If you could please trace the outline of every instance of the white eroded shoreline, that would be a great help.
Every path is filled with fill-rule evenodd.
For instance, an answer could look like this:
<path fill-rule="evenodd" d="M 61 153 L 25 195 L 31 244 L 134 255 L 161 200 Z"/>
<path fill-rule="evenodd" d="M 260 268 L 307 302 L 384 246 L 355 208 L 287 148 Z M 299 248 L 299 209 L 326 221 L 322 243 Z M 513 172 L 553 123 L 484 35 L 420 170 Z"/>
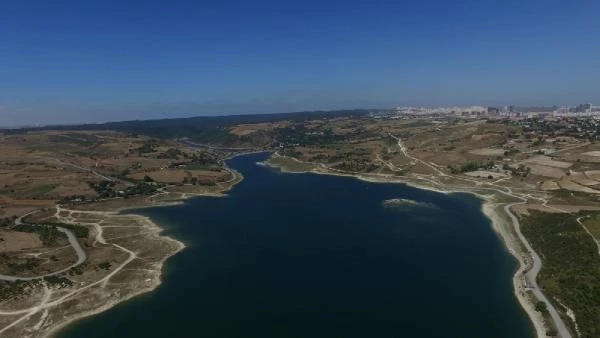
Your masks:
<path fill-rule="evenodd" d="M 308 173 L 351 177 L 374 183 L 401 183 L 419 189 L 432 191 L 445 194 L 456 193 L 468 193 L 476 196 L 483 201 L 481 209 L 483 213 L 491 222 L 493 228 L 503 241 L 507 249 L 519 262 L 519 267 L 513 276 L 513 288 L 515 296 L 528 315 L 534 327 L 538 337 L 545 337 L 546 328 L 541 314 L 535 311 L 533 302 L 528 298 L 524 288 L 524 272 L 527 271 L 528 266 L 524 259 L 523 245 L 507 225 L 506 220 L 499 209 L 503 207 L 509 218 L 513 217 L 506 208 L 512 206 L 507 203 L 494 203 L 489 197 L 467 189 L 446 189 L 442 187 L 438 188 L 420 184 L 399 177 L 390 175 L 390 176 L 377 177 L 335 172 L 326 172 L 321 170 L 293 171 L 282 170 L 283 172 L 292 173 Z M 166 260 L 185 248 L 184 243 L 168 236 L 159 235 L 164 229 L 147 217 L 136 214 L 126 214 L 121 215 L 140 218 L 157 229 L 158 236 L 168 241 L 173 241 L 178 245 L 178 249 L 160 261 L 159 272 L 152 285 L 129 294 L 121 299 L 111 302 L 92 310 L 73 317 L 53 327 L 47 331 L 44 337 L 49 337 L 76 321 L 82 318 L 103 312 L 122 302 L 126 301 L 136 296 L 156 289 L 161 283 L 162 269 Z M 142 207 L 157 207 L 181 204 L 185 199 L 203 194 L 183 196 L 180 201 L 172 202 L 160 202 L 156 204 Z M 121 208 L 114 212 L 92 212 L 99 213 L 115 214 L 126 209 L 141 209 L 135 206 L 130 208 Z M 494 189 L 473 188 L 473 190 L 493 190 L 500 193 L 505 193 Z M 562 333 L 561 338 L 572 337 L 568 331 L 566 335 Z M 209 195 L 217 197 L 225 195 Z"/>
<path fill-rule="evenodd" d="M 149 208 L 174 206 L 184 204 L 186 200 L 196 197 L 225 197 L 228 190 L 234 185 L 243 179 L 243 175 L 232 169 L 233 177 L 229 183 L 239 180 L 229 187 L 218 193 L 177 193 L 180 197 L 174 200 L 162 201 L 155 201 L 150 204 L 134 205 L 121 207 L 117 208 L 112 211 L 83 211 L 77 210 L 74 212 L 92 214 L 108 217 L 117 215 L 143 221 L 146 225 L 151 235 L 165 241 L 175 243 L 176 249 L 161 259 L 157 264 L 156 273 L 151 280 L 152 283 L 133 292 L 128 293 L 123 297 L 106 303 L 98 307 L 71 317 L 52 326 L 43 333 L 42 337 L 51 337 L 66 327 L 83 318 L 98 314 L 108 310 L 119 304 L 142 294 L 150 292 L 159 287 L 162 283 L 162 273 L 166 260 L 185 249 L 185 244 L 181 241 L 169 236 L 161 235 L 165 229 L 158 224 L 152 221 L 149 217 L 137 214 L 130 211 Z M 113 272 L 108 276 L 85 287 L 86 288 L 106 281 L 117 272 Z M 121 247 L 124 250 L 130 252 L 130 260 L 120 266 L 122 268 L 136 258 L 135 253 Z M 100 242 L 105 242 L 100 231 L 96 236 L 96 240 Z M 151 198 L 166 193 L 160 191 L 158 194 L 151 196 Z M 80 289 L 73 292 L 73 295 L 84 290 Z"/>
<path fill-rule="evenodd" d="M 166 260 L 183 250 L 186 247 L 184 243 L 172 237 L 160 235 L 165 229 L 154 222 L 148 217 L 132 213 L 128 213 L 122 214 L 118 212 L 112 212 L 92 211 L 91 213 L 101 215 L 119 215 L 142 221 L 147 225 L 153 236 L 157 236 L 162 240 L 176 244 L 176 249 L 172 252 L 161 259 L 157 264 L 156 273 L 150 282 L 152 283 L 143 288 L 141 288 L 134 292 L 129 293 L 117 300 L 114 300 L 101 306 L 69 318 L 49 328 L 43 335 L 43 337 L 52 337 L 60 331 L 68 326 L 81 319 L 87 317 L 101 313 L 110 309 L 118 304 L 125 302 L 139 295 L 153 291 L 162 284 L 162 270 L 165 264 Z M 103 282 L 119 271 L 115 271 L 110 275 L 88 286 L 88 287 Z M 121 266 L 124 267 L 132 261 L 135 257 L 129 260 Z M 157 207 L 173 205 L 174 204 L 155 205 Z M 76 290 L 75 293 L 78 293 L 82 290 Z"/>
<path fill-rule="evenodd" d="M 390 183 L 403 184 L 415 188 L 444 194 L 459 193 L 467 193 L 475 196 L 483 201 L 481 209 L 483 213 L 490 221 L 493 229 L 503 241 L 508 252 L 519 261 L 519 267 L 513 276 L 513 291 L 520 304 L 527 314 L 535 329 L 536 337 L 545 338 L 547 328 L 541 314 L 535 310 L 532 300 L 527 297 L 525 285 L 533 282 L 535 287 L 531 289 L 537 298 L 546 302 L 552 319 L 561 338 L 571 338 L 572 336 L 556 310 L 539 288 L 535 281 L 541 267 L 541 261 L 524 237 L 520 232 L 518 220 L 510 209 L 513 205 L 525 203 L 522 197 L 498 189 L 478 187 L 470 188 L 448 189 L 433 181 L 427 182 L 440 186 L 439 188 L 415 183 L 419 178 L 403 177 L 392 175 L 369 175 L 353 174 L 334 171 L 322 166 L 308 170 L 293 171 L 265 162 L 264 164 L 278 169 L 286 173 L 307 173 L 348 177 L 374 183 Z M 519 200 L 522 202 L 506 203 L 496 203 L 490 197 L 476 192 L 483 190 L 493 191 Z M 530 269 L 528 264 L 525 260 L 525 255 L 529 259 L 531 254 L 535 265 Z M 506 220 L 502 216 L 503 211 L 513 224 L 512 228 L 506 224 Z M 497 208 L 504 208 L 499 212 Z"/>

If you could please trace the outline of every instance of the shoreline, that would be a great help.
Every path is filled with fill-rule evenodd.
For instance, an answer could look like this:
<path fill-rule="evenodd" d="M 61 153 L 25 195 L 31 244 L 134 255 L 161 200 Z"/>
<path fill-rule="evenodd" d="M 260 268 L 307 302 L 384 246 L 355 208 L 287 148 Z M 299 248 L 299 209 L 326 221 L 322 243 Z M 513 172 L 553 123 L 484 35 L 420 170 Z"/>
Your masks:
<path fill-rule="evenodd" d="M 218 198 L 227 197 L 226 193 L 243 180 L 244 176 L 239 172 L 227 167 L 233 175 L 233 178 L 226 183 L 233 183 L 218 192 L 192 193 L 180 193 L 166 192 L 172 194 L 179 194 L 180 196 L 171 200 L 157 201 L 151 199 L 163 193 L 160 193 L 150 196 L 138 205 L 133 205 L 116 208 L 112 211 L 88 211 L 96 214 L 113 215 L 117 215 L 142 220 L 151 227 L 151 235 L 165 241 L 173 243 L 177 246 L 177 249 L 164 257 L 158 263 L 155 277 L 152 284 L 144 288 L 142 288 L 128 294 L 122 298 L 111 301 L 89 311 L 84 312 L 51 326 L 41 334 L 41 338 L 51 338 L 64 329 L 82 319 L 96 315 L 109 310 L 117 305 L 125 303 L 136 297 L 156 290 L 162 283 L 163 271 L 167 260 L 186 248 L 185 243 L 173 237 L 161 234 L 167 229 L 154 221 L 149 217 L 131 211 L 152 208 L 157 208 L 183 205 L 187 200 L 198 197 L 216 197 Z M 263 152 L 248 152 L 239 154 L 235 154 L 225 159 L 228 160 L 239 156 Z"/>
<path fill-rule="evenodd" d="M 177 249 L 164 257 L 158 263 L 156 271 L 157 272 L 152 284 L 135 292 L 127 294 L 126 296 L 120 299 L 109 302 L 99 307 L 72 317 L 67 319 L 66 321 L 61 322 L 50 328 L 41 336 L 44 338 L 49 338 L 53 337 L 62 330 L 80 320 L 89 317 L 96 315 L 109 310 L 117 305 L 125 303 L 134 298 L 143 294 L 149 293 L 157 289 L 162 283 L 163 271 L 166 261 L 178 253 L 184 250 L 187 246 L 183 242 L 178 240 L 173 237 L 167 236 L 160 234 L 166 229 L 150 219 L 149 217 L 133 213 L 126 214 L 120 214 L 120 215 L 144 220 L 148 224 L 156 231 L 153 235 L 166 241 L 177 244 Z M 168 206 L 170 205 L 161 205 L 156 207 Z M 133 209 L 135 208 L 126 208 L 122 210 Z M 154 206 L 147 206 L 145 208 L 155 207 Z M 114 213 L 119 214 L 120 212 Z"/>
<path fill-rule="evenodd" d="M 512 278 L 513 286 L 513 292 L 522 308 L 529 317 L 534 329 L 535 333 L 538 338 L 546 337 L 545 333 L 547 329 L 545 324 L 545 320 L 540 312 L 535 311 L 535 306 L 528 297 L 524 287 L 525 280 L 523 276 L 528 268 L 528 265 L 523 258 L 524 250 L 521 246 L 522 243 L 516 238 L 512 232 L 504 226 L 505 222 L 502 218 L 501 213 L 496 209 L 505 207 L 506 203 L 494 203 L 488 200 L 484 200 L 482 204 L 481 211 L 489 220 L 493 229 L 503 242 L 505 247 L 510 254 L 518 261 L 519 265 Z"/>
<path fill-rule="evenodd" d="M 481 211 L 489 220 L 492 228 L 503 242 L 506 250 L 518 261 L 519 265 L 513 276 L 513 292 L 522 308 L 528 316 L 537 337 L 545 337 L 546 326 L 541 314 L 535 311 L 532 301 L 524 291 L 523 273 L 528 267 L 523 257 L 525 252 L 512 227 L 507 227 L 507 222 L 503 217 L 503 212 L 497 209 L 511 203 L 498 203 L 493 201 L 491 197 L 468 189 L 446 189 L 442 187 L 434 187 L 414 182 L 420 178 L 393 175 L 377 177 L 367 175 L 328 171 L 318 167 L 310 170 L 296 171 L 287 170 L 279 166 L 271 164 L 266 161 L 259 163 L 279 170 L 284 173 L 305 173 L 336 176 L 349 177 L 372 183 L 404 184 L 413 188 L 445 194 L 460 193 L 466 193 L 474 196 L 482 201 Z M 234 170 L 237 181 L 221 193 L 208 193 L 188 194 L 180 193 L 181 197 L 172 200 L 160 201 L 146 201 L 146 204 L 127 206 L 110 211 L 98 212 L 142 219 L 156 230 L 154 235 L 162 239 L 177 245 L 177 249 L 162 259 L 159 263 L 157 270 L 156 278 L 150 286 L 137 290 L 120 299 L 111 301 L 99 307 L 72 317 L 49 328 L 41 337 L 52 337 L 65 328 L 84 318 L 89 317 L 109 310 L 119 304 L 124 303 L 136 297 L 156 290 L 162 283 L 163 270 L 167 260 L 185 249 L 186 245 L 181 241 L 169 236 L 161 235 L 165 228 L 154 222 L 148 217 L 128 211 L 149 208 L 175 206 L 184 204 L 186 200 L 196 197 L 226 197 L 225 193 L 235 185 L 243 180 L 243 175 Z M 472 190 L 478 190 L 475 186 Z"/>
<path fill-rule="evenodd" d="M 504 212 L 497 210 L 511 204 L 507 202 L 500 203 L 493 201 L 491 197 L 472 190 L 481 190 L 483 189 L 475 187 L 471 190 L 467 189 L 438 188 L 421 184 L 414 182 L 420 178 L 393 175 L 376 177 L 372 175 L 356 174 L 332 171 L 325 168 L 319 167 L 308 170 L 288 170 L 279 165 L 270 163 L 268 161 L 260 162 L 266 166 L 277 169 L 284 173 L 293 174 L 301 174 L 306 173 L 311 174 L 336 176 L 353 178 L 372 183 L 403 184 L 417 189 L 430 191 L 447 195 L 455 193 L 466 193 L 474 196 L 482 201 L 481 207 L 481 211 L 490 222 L 492 229 L 502 241 L 507 252 L 516 259 L 518 263 L 518 267 L 512 277 L 513 285 L 513 293 L 522 308 L 529 318 L 536 337 L 541 338 L 547 337 L 546 334 L 547 327 L 541 313 L 535 311 L 535 305 L 528 296 L 523 285 L 525 284 L 524 275 L 528 268 L 527 262 L 525 262 L 524 257 L 527 253 L 524 248 L 522 243 L 517 236 L 514 229 L 502 216 Z M 497 193 L 503 193 L 498 190 L 493 190 Z"/>
<path fill-rule="evenodd" d="M 141 223 L 144 230 L 143 238 L 165 244 L 170 250 L 162 257 L 153 262 L 152 269 L 144 276 L 134 276 L 127 284 L 138 284 L 135 289 L 118 287 L 107 293 L 107 298 L 98 301 L 97 307 L 93 302 L 89 309 L 85 309 L 75 314 L 64 315 L 53 320 L 46 320 L 48 313 L 61 312 L 60 306 L 65 302 L 73 301 L 77 302 L 78 298 L 84 298 L 88 296 L 90 291 L 101 283 L 107 283 L 110 278 L 117 274 L 127 270 L 131 263 L 142 258 L 132 251 L 117 244 L 104 241 L 100 225 L 92 226 L 88 223 L 90 230 L 95 232 L 96 240 L 102 244 L 112 244 L 133 255 L 131 260 L 126 261 L 110 274 L 99 280 L 95 280 L 80 288 L 73 290 L 67 295 L 29 309 L 19 310 L 23 315 L 16 323 L 3 327 L 1 331 L 12 329 L 20 321 L 30 321 L 42 313 L 42 318 L 36 326 L 36 332 L 28 332 L 34 336 L 46 338 L 54 337 L 62 330 L 82 319 L 96 315 L 109 310 L 118 305 L 129 301 L 140 295 L 147 294 L 157 289 L 163 282 L 164 270 L 167 260 L 185 249 L 186 245 L 182 240 L 163 234 L 167 227 L 161 225 L 144 215 L 136 213 L 135 210 L 183 205 L 187 200 L 198 197 L 227 197 L 227 192 L 244 179 L 241 173 L 230 169 L 233 175 L 232 180 L 222 183 L 228 185 L 219 187 L 220 191 L 214 192 L 181 193 L 177 192 L 162 192 L 134 202 L 129 205 L 116 207 L 104 206 L 99 203 L 91 203 L 88 208 L 72 209 L 61 209 L 70 213 L 95 215 L 104 221 L 114 217 L 124 217 L 127 221 Z M 165 200 L 157 200 L 153 198 L 166 194 L 171 196 Z M 99 210 L 95 209 L 100 206 Z"/>

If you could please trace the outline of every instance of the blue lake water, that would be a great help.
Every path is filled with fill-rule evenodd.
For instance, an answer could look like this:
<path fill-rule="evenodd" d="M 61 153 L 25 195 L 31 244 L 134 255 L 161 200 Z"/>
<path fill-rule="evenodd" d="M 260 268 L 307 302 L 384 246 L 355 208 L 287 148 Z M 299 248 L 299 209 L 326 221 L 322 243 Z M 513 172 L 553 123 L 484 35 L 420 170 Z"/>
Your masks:
<path fill-rule="evenodd" d="M 491 227 L 490 222 L 481 212 L 481 201 L 469 195 L 457 194 L 446 195 L 395 184 L 373 184 L 351 178 L 309 174 L 287 174 L 254 164 L 268 155 L 256 154 L 234 158 L 227 163 L 246 177 L 226 198 L 203 197 L 190 200 L 180 206 L 139 210 L 167 228 L 165 233 L 185 242 L 188 247 L 167 261 L 161 286 L 155 291 L 135 298 L 98 315 L 81 320 L 57 335 L 62 338 L 83 337 L 328 337 L 534 337 L 533 327 L 513 294 L 512 277 L 517 265 Z M 383 202 L 394 198 L 408 199 L 430 204 L 421 206 L 384 207 Z"/>

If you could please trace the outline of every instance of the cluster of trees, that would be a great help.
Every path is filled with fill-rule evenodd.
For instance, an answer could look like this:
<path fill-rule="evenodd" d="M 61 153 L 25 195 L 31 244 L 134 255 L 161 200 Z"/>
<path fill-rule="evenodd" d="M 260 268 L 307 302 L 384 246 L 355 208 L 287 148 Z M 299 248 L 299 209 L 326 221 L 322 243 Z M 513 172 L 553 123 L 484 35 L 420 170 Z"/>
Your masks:
<path fill-rule="evenodd" d="M 89 186 L 93 189 L 98 193 L 100 198 L 104 198 L 117 197 L 121 196 L 126 198 L 131 196 L 144 195 L 149 195 L 155 193 L 157 189 L 150 177 L 146 176 L 143 181 L 134 181 L 134 185 L 128 187 L 123 190 L 118 192 L 114 190 L 116 184 L 114 181 L 110 181 L 104 180 L 98 183 L 94 182 L 88 182 Z"/>
<path fill-rule="evenodd" d="M 141 146 L 133 150 L 133 151 L 138 153 L 140 155 L 148 153 L 152 153 L 156 151 L 157 141 L 155 140 L 149 140 L 145 142 L 141 145 Z"/>
<path fill-rule="evenodd" d="M 89 229 L 85 226 L 79 224 L 57 223 L 50 223 L 46 222 L 44 225 L 55 227 L 60 227 L 71 230 L 76 237 L 81 238 L 87 238 L 89 234 Z"/>
<path fill-rule="evenodd" d="M 365 159 L 359 160 L 350 160 L 344 161 L 332 167 L 335 169 L 350 172 L 371 172 L 376 170 L 380 168 L 379 166 L 374 164 L 370 161 Z"/>
<path fill-rule="evenodd" d="M 14 221 L 16 218 L 16 216 L 12 216 L 14 217 L 10 217 L 0 218 L 0 227 L 6 227 L 14 225 Z"/>
<path fill-rule="evenodd" d="M 206 170 L 219 171 L 221 167 L 221 163 L 217 157 L 209 153 L 203 152 L 195 153 L 191 155 L 184 154 L 184 158 L 188 160 L 186 161 L 174 162 L 169 165 L 170 168 L 176 168 L 183 165 L 188 169 L 193 170 Z"/>
<path fill-rule="evenodd" d="M 48 129 L 59 130 L 114 130 L 127 132 L 131 134 L 138 134 L 149 135 L 153 137 L 169 139 L 187 137 L 198 142 L 210 142 L 218 144 L 229 139 L 240 139 L 228 131 L 228 127 L 243 124 L 274 122 L 286 120 L 296 122 L 327 118 L 346 117 L 358 117 L 367 115 L 374 110 L 341 110 L 337 111 L 319 111 L 271 114 L 236 115 L 222 116 L 210 116 L 183 118 L 113 122 L 98 124 L 54 126 L 50 127 L 33 127 L 17 129 L 6 129 L 1 131 L 7 134 L 16 134 L 31 131 L 36 131 Z"/>
<path fill-rule="evenodd" d="M 457 174 L 474 171 L 481 169 L 487 169 L 485 170 L 493 169 L 495 165 L 495 161 L 489 161 L 485 163 L 481 163 L 473 161 L 471 161 L 459 167 L 454 166 L 450 165 L 448 167 L 451 173 L 453 174 Z"/>
<path fill-rule="evenodd" d="M 33 292 L 36 286 L 41 286 L 40 282 L 34 280 L 32 281 L 16 281 L 12 282 L 8 281 L 0 281 L 0 301 L 8 300 L 14 297 L 19 296 Z"/>
<path fill-rule="evenodd" d="M 167 151 L 158 155 L 157 154 L 157 158 L 162 159 L 176 159 L 180 156 L 183 156 L 183 154 L 179 149 L 173 148 L 169 148 Z"/>
<path fill-rule="evenodd" d="M 302 158 L 303 154 L 302 152 L 297 150 L 293 148 L 288 148 L 283 151 L 283 155 L 299 159 Z"/>
<path fill-rule="evenodd" d="M 86 200 L 87 199 L 86 196 L 82 195 L 69 195 L 71 196 L 66 196 L 61 198 L 57 203 L 60 204 L 64 204 L 76 202 L 82 202 Z"/>
<path fill-rule="evenodd" d="M 537 311 L 543 314 L 547 314 L 548 312 L 547 308 L 547 304 L 543 301 L 537 301 L 535 305 L 535 311 Z"/>
<path fill-rule="evenodd" d="M 133 186 L 127 187 L 123 192 L 122 196 L 126 198 L 132 196 L 137 196 L 141 195 L 142 196 L 154 194 L 157 190 L 156 186 L 147 182 L 138 182 Z"/>
<path fill-rule="evenodd" d="M 103 261 L 97 265 L 98 268 L 106 270 L 109 270 L 111 266 L 111 263 L 109 261 L 105 260 Z"/>
<path fill-rule="evenodd" d="M 201 185 L 210 186 L 215 186 L 217 182 L 216 181 L 215 179 L 209 178 L 200 178 L 191 176 L 188 176 L 184 177 L 183 182 L 185 184 Z"/>
<path fill-rule="evenodd" d="M 509 157 L 517 154 L 520 153 L 520 150 L 516 148 L 511 148 L 505 151 L 504 152 L 504 156 Z"/>
<path fill-rule="evenodd" d="M 115 197 L 117 194 L 113 189 L 116 184 L 114 181 L 103 180 L 99 182 L 88 182 L 89 187 L 98 193 L 98 194 L 100 198 L 104 198 Z"/>
<path fill-rule="evenodd" d="M 18 275 L 26 271 L 30 271 L 34 269 L 40 265 L 40 260 L 36 258 L 26 258 L 24 262 L 13 262 L 9 261 L 7 264 L 7 267 L 11 275 Z"/>
<path fill-rule="evenodd" d="M 319 154 L 317 155 L 312 156 L 307 160 L 310 162 L 323 162 L 328 161 L 329 157 L 329 156 L 323 154 Z"/>
<path fill-rule="evenodd" d="M 315 129 L 310 129 L 302 124 L 297 124 L 289 127 L 279 128 L 275 129 L 275 137 L 277 141 L 286 144 L 313 145 L 324 145 L 345 140 L 343 136 L 334 134 L 331 128 Z"/>
<path fill-rule="evenodd" d="M 333 155 L 328 157 L 328 162 L 333 163 L 343 161 L 349 162 L 350 161 L 369 161 L 368 158 L 370 158 L 371 153 L 370 150 L 360 148 L 352 150 L 341 153 L 337 153 Z"/>
<path fill-rule="evenodd" d="M 64 277 L 54 276 L 46 276 L 48 277 L 43 277 L 43 280 L 49 284 L 61 288 L 71 286 L 73 285 L 73 282 L 69 279 Z"/>
<path fill-rule="evenodd" d="M 535 147 L 544 145 L 546 142 L 546 141 L 542 136 L 538 136 L 538 137 L 531 145 L 531 147 Z"/>
<path fill-rule="evenodd" d="M 35 233 L 39 235 L 39 237 L 43 244 L 48 246 L 56 244 L 57 239 L 62 236 L 62 233 L 57 230 L 55 226 L 47 225 L 39 225 L 21 224 L 12 228 L 16 231 L 31 233 Z"/>
<path fill-rule="evenodd" d="M 512 167 L 507 164 L 503 164 L 503 170 L 511 172 L 512 176 L 517 176 L 526 177 L 530 174 L 531 170 L 531 168 L 521 164 L 517 167 Z"/>

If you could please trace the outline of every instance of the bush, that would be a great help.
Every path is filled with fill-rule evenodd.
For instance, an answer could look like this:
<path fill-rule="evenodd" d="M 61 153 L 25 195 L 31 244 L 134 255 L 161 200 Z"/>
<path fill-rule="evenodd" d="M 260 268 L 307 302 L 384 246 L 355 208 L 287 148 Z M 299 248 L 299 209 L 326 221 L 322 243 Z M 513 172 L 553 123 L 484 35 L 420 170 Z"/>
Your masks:
<path fill-rule="evenodd" d="M 98 263 L 98 267 L 105 270 L 109 270 L 111 266 L 111 265 L 108 261 L 104 261 L 99 264 Z"/>
<path fill-rule="evenodd" d="M 597 337 L 600 330 L 600 268 L 600 258 L 597 247 L 594 241 L 576 221 L 575 219 L 583 214 L 568 214 L 546 213 L 530 210 L 530 216 L 524 217 L 521 228 L 522 232 L 535 250 L 543 260 L 542 270 L 538 276 L 539 287 L 550 297 L 559 299 L 575 312 L 582 337 Z M 547 304 L 539 302 L 535 304 L 535 310 L 544 313 Z M 586 215 L 591 213 L 587 210 Z"/>
<path fill-rule="evenodd" d="M 537 301 L 535 305 L 535 311 L 540 312 L 544 314 L 548 312 L 547 308 L 547 304 L 545 302 L 541 301 Z"/>

